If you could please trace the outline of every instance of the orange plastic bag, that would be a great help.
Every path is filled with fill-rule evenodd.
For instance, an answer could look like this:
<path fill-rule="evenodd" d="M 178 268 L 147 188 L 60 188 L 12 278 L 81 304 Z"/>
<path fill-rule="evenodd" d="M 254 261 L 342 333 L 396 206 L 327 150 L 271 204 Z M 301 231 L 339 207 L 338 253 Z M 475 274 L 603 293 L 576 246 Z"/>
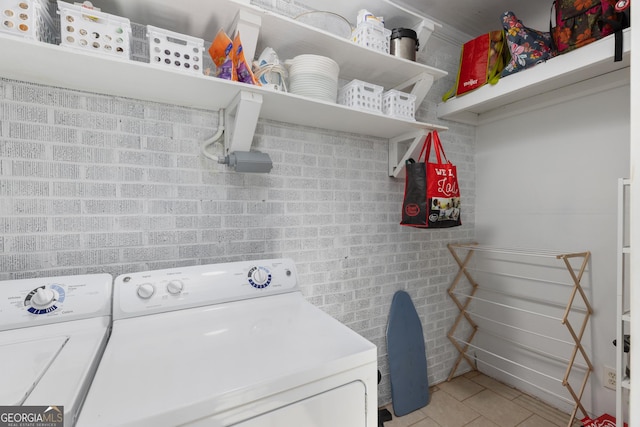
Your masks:
<path fill-rule="evenodd" d="M 246 61 L 239 33 L 238 32 L 233 41 L 233 62 L 235 75 L 237 76 L 237 81 L 249 84 L 260 85 L 259 81 L 256 78 L 251 69 L 251 65 Z"/>
<path fill-rule="evenodd" d="M 219 30 L 208 51 L 216 67 L 215 76 L 221 78 L 229 80 L 237 80 L 233 59 L 233 54 L 234 50 L 232 41 L 223 30 Z"/>

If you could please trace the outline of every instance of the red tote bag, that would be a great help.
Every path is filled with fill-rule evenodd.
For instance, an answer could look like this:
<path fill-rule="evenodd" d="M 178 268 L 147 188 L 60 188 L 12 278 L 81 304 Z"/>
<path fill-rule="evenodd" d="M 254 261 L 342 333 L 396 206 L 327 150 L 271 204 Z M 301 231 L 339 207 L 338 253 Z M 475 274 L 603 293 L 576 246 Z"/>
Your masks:
<path fill-rule="evenodd" d="M 460 212 L 460 193 L 457 176 L 457 168 L 447 159 L 437 131 L 432 131 L 426 137 L 417 162 L 410 159 L 406 165 L 406 176 L 401 225 L 423 228 L 447 228 L 461 225 Z M 429 163 L 432 146 L 436 156 L 436 163 Z"/>
<path fill-rule="evenodd" d="M 463 45 L 460 57 L 460 62 L 456 82 L 450 90 L 442 96 L 442 100 L 445 101 L 454 96 L 460 96 L 472 91 L 488 83 L 494 85 L 499 81 L 502 71 L 510 60 L 511 56 L 502 30 L 496 30 L 482 35 L 467 42 Z"/>

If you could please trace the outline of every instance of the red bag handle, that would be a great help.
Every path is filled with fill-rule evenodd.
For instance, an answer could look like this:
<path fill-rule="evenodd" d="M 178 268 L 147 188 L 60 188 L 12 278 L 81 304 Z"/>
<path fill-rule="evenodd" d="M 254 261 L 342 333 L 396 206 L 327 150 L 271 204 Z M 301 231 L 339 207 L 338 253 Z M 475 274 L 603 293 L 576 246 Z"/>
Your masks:
<path fill-rule="evenodd" d="M 419 163 L 422 159 L 426 163 L 430 159 L 431 145 L 433 141 L 434 151 L 435 151 L 438 164 L 443 164 L 442 160 L 444 157 L 445 163 L 451 163 L 447 158 L 445 153 L 440 139 L 436 129 L 427 135 L 423 144 L 422 148 L 418 157 Z"/>
<path fill-rule="evenodd" d="M 420 162 L 426 162 L 428 159 L 430 151 L 431 143 L 431 133 L 428 133 L 426 137 L 419 155 L 417 161 Z M 426 152 L 426 157 L 425 155 Z"/>
<path fill-rule="evenodd" d="M 441 159 L 444 158 L 445 162 L 450 164 L 451 163 L 447 158 L 445 152 L 438 134 L 435 130 L 431 133 L 433 133 L 434 146 L 436 150 L 437 159 L 439 164 L 443 163 Z"/>

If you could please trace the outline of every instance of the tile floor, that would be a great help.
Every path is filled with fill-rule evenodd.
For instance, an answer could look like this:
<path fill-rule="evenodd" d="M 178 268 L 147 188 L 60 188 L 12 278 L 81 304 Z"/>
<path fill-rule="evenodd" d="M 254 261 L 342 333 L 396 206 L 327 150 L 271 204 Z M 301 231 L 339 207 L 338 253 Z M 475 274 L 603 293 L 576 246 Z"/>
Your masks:
<path fill-rule="evenodd" d="M 402 417 L 395 417 L 390 421 L 384 423 L 384 427 L 528 427 L 567 427 L 570 416 L 534 398 L 475 371 L 460 376 L 449 382 L 444 382 L 431 388 L 431 401 L 427 406 Z M 576 420 L 572 427 L 579 427 L 583 425 Z M 392 406 L 388 404 L 387 409 L 393 414 Z"/>

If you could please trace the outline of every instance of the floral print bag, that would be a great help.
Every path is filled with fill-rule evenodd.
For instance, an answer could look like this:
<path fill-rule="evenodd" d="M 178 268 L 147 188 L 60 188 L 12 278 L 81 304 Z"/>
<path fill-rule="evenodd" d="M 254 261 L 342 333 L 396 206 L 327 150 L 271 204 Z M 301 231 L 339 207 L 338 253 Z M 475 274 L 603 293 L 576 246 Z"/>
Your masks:
<path fill-rule="evenodd" d="M 552 45 L 550 33 L 540 31 L 524 26 L 521 20 L 520 21 L 512 11 L 506 11 L 501 18 L 511 58 L 502 72 L 502 77 L 504 77 L 522 70 L 532 67 L 553 57 L 555 53 Z"/>
<path fill-rule="evenodd" d="M 553 40 L 558 53 L 564 53 L 579 48 L 615 32 L 616 36 L 616 61 L 621 60 L 622 50 L 622 30 L 625 26 L 626 16 L 622 13 L 616 11 L 616 0 L 553 0 L 552 12 L 555 7 L 555 16 L 556 26 L 551 29 Z"/>

